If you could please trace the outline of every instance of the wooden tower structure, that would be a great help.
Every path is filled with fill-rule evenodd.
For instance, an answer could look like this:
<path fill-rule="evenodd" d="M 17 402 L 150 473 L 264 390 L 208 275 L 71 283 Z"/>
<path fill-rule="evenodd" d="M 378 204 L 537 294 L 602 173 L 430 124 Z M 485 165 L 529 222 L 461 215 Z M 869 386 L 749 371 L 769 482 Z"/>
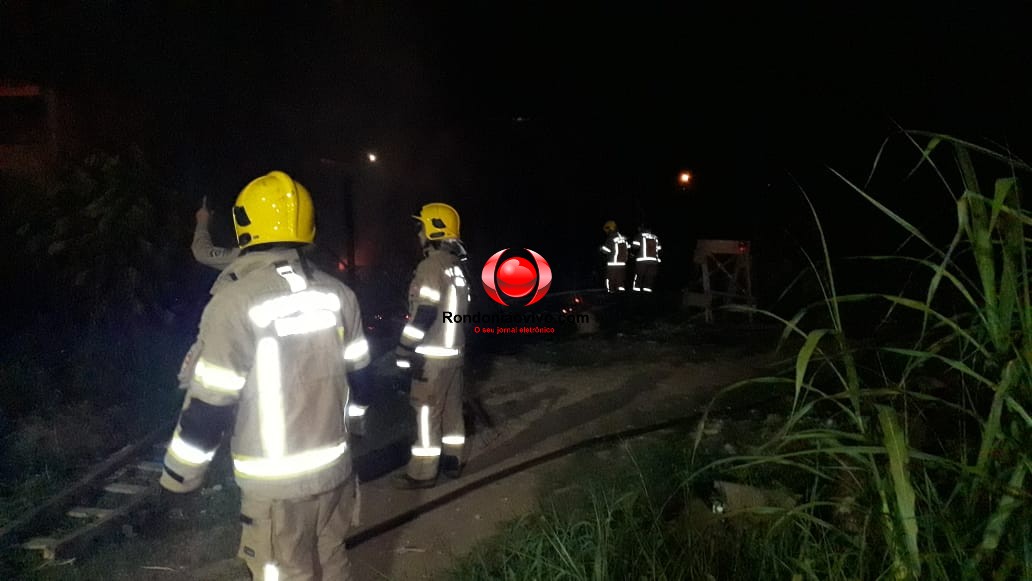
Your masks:
<path fill-rule="evenodd" d="M 684 297 L 684 306 L 704 307 L 706 322 L 713 322 L 713 305 L 718 298 L 721 305 L 737 303 L 751 306 L 755 304 L 752 292 L 750 242 L 734 240 L 697 240 L 693 261 L 701 269 L 701 292 L 697 289 L 686 289 Z"/>

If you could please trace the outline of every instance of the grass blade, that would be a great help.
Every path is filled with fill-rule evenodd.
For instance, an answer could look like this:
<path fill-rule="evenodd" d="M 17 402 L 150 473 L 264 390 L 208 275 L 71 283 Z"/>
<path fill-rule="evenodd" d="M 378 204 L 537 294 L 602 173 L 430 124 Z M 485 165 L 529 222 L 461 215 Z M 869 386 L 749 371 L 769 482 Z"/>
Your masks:
<path fill-rule="evenodd" d="M 909 577 L 915 579 L 919 578 L 921 561 L 918 543 L 918 524 L 916 516 L 916 496 L 910 480 L 908 469 L 909 456 L 906 436 L 901 428 L 895 409 L 885 406 L 878 406 L 878 415 L 883 433 L 883 442 L 889 458 L 891 480 L 894 492 L 896 515 L 903 533 Z"/>

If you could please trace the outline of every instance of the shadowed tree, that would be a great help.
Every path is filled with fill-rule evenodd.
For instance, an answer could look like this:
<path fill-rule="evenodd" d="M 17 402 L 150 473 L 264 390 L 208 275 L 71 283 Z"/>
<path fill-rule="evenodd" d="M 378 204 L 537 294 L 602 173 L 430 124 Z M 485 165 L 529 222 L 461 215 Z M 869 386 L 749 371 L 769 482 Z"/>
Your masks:
<path fill-rule="evenodd" d="M 174 304 L 190 297 L 176 281 L 183 276 L 175 272 L 189 262 L 189 226 L 175 208 L 175 193 L 160 185 L 138 150 L 121 156 L 95 154 L 65 169 L 55 183 L 34 199 L 27 192 L 15 200 L 15 215 L 23 220 L 17 231 L 28 258 L 36 263 L 56 285 L 51 295 L 57 309 L 95 326 L 150 322 L 173 323 Z"/>

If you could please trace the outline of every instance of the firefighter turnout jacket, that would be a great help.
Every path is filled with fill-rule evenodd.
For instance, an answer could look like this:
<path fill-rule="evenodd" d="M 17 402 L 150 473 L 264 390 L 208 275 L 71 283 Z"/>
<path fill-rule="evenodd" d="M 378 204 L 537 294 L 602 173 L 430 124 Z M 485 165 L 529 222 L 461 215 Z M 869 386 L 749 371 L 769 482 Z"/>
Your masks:
<path fill-rule="evenodd" d="M 625 273 L 626 265 L 629 259 L 629 241 L 617 231 L 613 231 L 607 237 L 605 243 L 601 246 L 600 251 L 604 256 L 606 261 L 605 276 L 605 289 L 607 293 L 621 292 L 625 290 Z"/>
<path fill-rule="evenodd" d="M 399 367 L 406 368 L 422 363 L 442 367 L 457 367 L 462 365 L 465 342 L 463 324 L 453 317 L 467 314 L 470 298 L 468 282 L 458 256 L 444 249 L 430 248 L 418 266 L 409 289 L 409 307 L 408 322 L 403 329 L 397 363 Z"/>
<path fill-rule="evenodd" d="M 635 265 L 632 286 L 632 291 L 649 293 L 653 292 L 653 288 L 660 260 L 659 255 L 661 248 L 658 237 L 646 228 L 642 228 L 631 245 L 635 256 Z"/>
<path fill-rule="evenodd" d="M 628 262 L 629 252 L 628 239 L 618 232 L 614 232 L 608 236 L 604 244 L 601 246 L 600 251 L 605 257 L 607 266 L 624 266 Z"/>
<path fill-rule="evenodd" d="M 660 262 L 659 254 L 661 247 L 658 237 L 650 231 L 646 230 L 642 230 L 631 244 L 636 258 L 636 262 Z"/>
<path fill-rule="evenodd" d="M 177 493 L 198 489 L 225 431 L 232 430 L 231 450 L 236 481 L 245 497 L 257 499 L 293 499 L 315 495 L 339 487 L 352 474 L 345 414 L 350 386 L 368 381 L 369 346 L 365 339 L 357 299 L 348 287 L 323 272 L 305 266 L 294 248 L 245 253 L 223 272 L 232 280 L 219 288 L 202 314 L 196 361 L 179 421 L 165 457 L 161 486 Z"/>
<path fill-rule="evenodd" d="M 416 413 L 418 429 L 405 475 L 412 481 L 435 482 L 442 453 L 454 460 L 456 469 L 459 464 L 465 440 L 462 412 L 463 363 L 465 341 L 463 325 L 457 318 L 467 314 L 470 301 L 470 289 L 459 255 L 449 250 L 449 241 L 444 241 L 441 248 L 428 247 L 424 260 L 417 267 L 409 292 L 409 319 L 403 330 L 397 352 L 398 367 L 409 368 L 412 373 L 410 402 Z"/>

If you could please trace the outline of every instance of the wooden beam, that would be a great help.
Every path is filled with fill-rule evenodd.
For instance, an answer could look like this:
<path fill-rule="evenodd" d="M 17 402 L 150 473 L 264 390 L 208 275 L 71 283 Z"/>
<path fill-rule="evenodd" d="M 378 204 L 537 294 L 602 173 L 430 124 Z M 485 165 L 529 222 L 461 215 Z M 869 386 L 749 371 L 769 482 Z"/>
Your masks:
<path fill-rule="evenodd" d="M 83 519 L 102 518 L 108 516 L 114 512 L 113 509 L 108 509 L 93 507 L 83 507 L 79 506 L 71 509 L 66 513 L 68 517 Z"/>
<path fill-rule="evenodd" d="M 142 452 L 147 450 L 156 442 L 163 439 L 170 439 L 175 420 L 170 420 L 137 442 L 127 445 L 94 468 L 83 477 L 20 518 L 0 528 L 0 546 L 18 543 L 22 538 L 31 535 L 64 517 L 65 510 L 71 505 L 78 503 L 83 493 L 94 489 L 95 484 L 112 473 Z"/>
<path fill-rule="evenodd" d="M 117 530 L 113 525 L 117 524 L 145 505 L 156 502 L 159 496 L 157 487 L 146 487 L 145 493 L 133 495 L 127 503 L 95 521 L 73 530 L 59 539 L 50 538 L 34 539 L 23 545 L 23 548 L 42 550 L 44 559 L 50 560 L 60 558 L 66 558 L 80 554 L 94 539 Z"/>
<path fill-rule="evenodd" d="M 112 482 L 104 487 L 104 491 L 115 494 L 130 495 L 134 495 L 141 494 L 149 490 L 149 487 L 140 485 L 130 484 L 119 482 Z"/>
<path fill-rule="evenodd" d="M 0 84 L 0 97 L 39 97 L 42 93 L 41 86 L 29 84 L 21 84 L 17 85 L 11 84 Z"/>

